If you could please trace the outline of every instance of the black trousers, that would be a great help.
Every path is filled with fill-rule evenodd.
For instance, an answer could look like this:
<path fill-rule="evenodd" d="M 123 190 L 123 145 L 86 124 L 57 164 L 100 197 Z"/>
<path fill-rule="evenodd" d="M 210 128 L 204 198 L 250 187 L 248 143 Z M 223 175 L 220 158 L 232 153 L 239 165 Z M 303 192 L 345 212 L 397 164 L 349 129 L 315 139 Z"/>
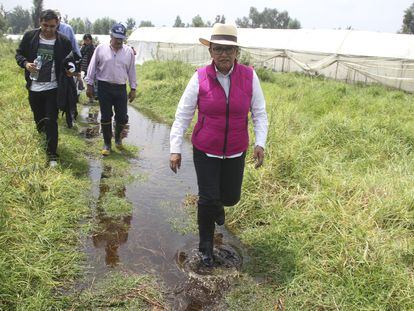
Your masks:
<path fill-rule="evenodd" d="M 128 123 L 127 104 L 128 98 L 127 94 L 126 85 L 121 85 L 113 84 L 103 81 L 98 81 L 98 98 L 100 106 L 101 116 L 101 124 L 106 124 L 111 123 L 114 109 L 115 113 L 115 120 L 117 124 L 124 125 Z"/>
<path fill-rule="evenodd" d="M 46 139 L 47 143 L 46 150 L 49 158 L 57 158 L 58 133 L 58 129 L 57 120 L 58 116 L 57 99 L 57 89 L 50 90 L 38 92 L 29 91 L 29 101 L 36 125 L 38 131 L 46 133 Z"/>
<path fill-rule="evenodd" d="M 203 152 L 193 146 L 193 157 L 197 178 L 199 199 L 198 202 L 198 212 L 197 216 L 199 231 L 199 235 L 200 239 L 199 248 L 202 252 L 213 247 L 213 241 L 216 216 L 223 212 L 223 206 L 231 206 L 237 204 L 240 199 L 245 162 L 245 151 L 240 157 L 221 159 L 219 158 L 209 157 Z"/>

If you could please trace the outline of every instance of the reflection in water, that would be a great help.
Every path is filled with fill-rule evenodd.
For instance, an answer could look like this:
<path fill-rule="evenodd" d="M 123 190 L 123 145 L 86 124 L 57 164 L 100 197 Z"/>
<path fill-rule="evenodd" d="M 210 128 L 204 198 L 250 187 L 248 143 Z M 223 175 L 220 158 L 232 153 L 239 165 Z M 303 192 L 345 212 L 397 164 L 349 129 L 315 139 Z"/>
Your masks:
<path fill-rule="evenodd" d="M 127 241 L 128 237 L 128 230 L 130 229 L 130 225 L 132 217 L 130 216 L 126 216 L 119 219 L 108 217 L 104 217 L 99 220 L 99 231 L 95 232 L 92 236 L 93 241 L 93 245 L 97 248 L 105 248 L 105 263 L 109 266 L 114 267 L 119 263 L 120 259 L 118 254 L 118 250 L 119 246 Z"/>
<path fill-rule="evenodd" d="M 107 181 L 106 180 L 111 177 L 112 169 L 109 165 L 105 165 L 101 174 L 101 178 L 99 186 L 99 196 L 96 208 L 97 214 L 98 230 L 94 232 L 92 236 L 93 244 L 96 248 L 105 248 L 105 263 L 109 266 L 114 267 L 119 263 L 120 259 L 118 254 L 118 250 L 121 244 L 124 244 L 128 239 L 128 231 L 130 228 L 132 216 L 131 215 L 119 216 L 108 216 L 102 204 L 103 199 L 112 190 L 115 190 L 116 195 L 120 198 L 125 198 L 125 193 L 126 189 L 125 186 L 121 186 L 111 189 Z"/>
<path fill-rule="evenodd" d="M 133 274 L 151 274 L 162 280 L 170 294 L 169 301 L 172 310 L 214 310 L 226 290 L 237 275 L 242 263 L 241 247 L 239 242 L 223 228 L 219 229 L 215 237 L 214 255 L 217 263 L 213 269 L 200 266 L 200 255 L 198 251 L 198 237 L 192 233 L 182 234 L 173 230 L 169 220 L 178 219 L 186 214 L 182 206 L 186 194 L 197 194 L 195 171 L 192 160 L 192 146 L 188 143 L 184 144 L 182 152 L 182 166 L 177 176 L 171 172 L 168 165 L 169 147 L 169 127 L 149 120 L 129 106 L 130 127 L 124 130 L 125 143 L 139 147 L 139 160 L 131 160 L 131 174 L 144 175 L 146 180 L 136 180 L 125 187 L 117 187 L 111 186 L 112 169 L 98 161 L 91 161 L 90 176 L 95 185 L 92 191 L 97 201 L 95 213 L 99 226 L 91 238 L 87 250 L 93 277 L 98 278 L 114 268 Z M 124 198 L 134 206 L 131 214 L 115 217 L 109 216 L 102 207 L 102 202 L 108 193 L 115 194 L 120 198 Z"/>

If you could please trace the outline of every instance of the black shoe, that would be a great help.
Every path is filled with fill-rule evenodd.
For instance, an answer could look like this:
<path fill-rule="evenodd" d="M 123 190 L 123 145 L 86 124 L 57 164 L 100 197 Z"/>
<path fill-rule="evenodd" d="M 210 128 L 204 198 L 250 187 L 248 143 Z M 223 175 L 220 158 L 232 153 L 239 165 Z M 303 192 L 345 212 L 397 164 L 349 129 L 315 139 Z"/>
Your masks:
<path fill-rule="evenodd" d="M 224 225 L 225 221 L 225 213 L 223 205 L 220 210 L 216 213 L 215 223 L 220 226 Z"/>
<path fill-rule="evenodd" d="M 201 261 L 204 266 L 209 268 L 214 266 L 214 258 L 212 252 L 206 251 L 208 252 L 202 252 L 201 257 Z"/>

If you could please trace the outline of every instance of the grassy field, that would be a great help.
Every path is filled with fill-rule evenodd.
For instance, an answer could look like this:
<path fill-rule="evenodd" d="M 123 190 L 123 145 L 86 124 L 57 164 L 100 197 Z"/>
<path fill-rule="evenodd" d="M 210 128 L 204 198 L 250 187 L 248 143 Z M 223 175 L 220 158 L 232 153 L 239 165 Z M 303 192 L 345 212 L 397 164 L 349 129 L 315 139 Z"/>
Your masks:
<path fill-rule="evenodd" d="M 27 98 L 27 91 L 24 86 L 23 70 L 19 69 L 13 58 L 15 45 L 2 41 L 0 45 L 1 56 L 0 61 L 0 105 L 1 109 L 0 128 L 0 264 L 0 309 L 9 310 L 42 310 L 62 306 L 62 302 L 57 293 L 66 285 L 70 284 L 79 271 L 79 263 L 82 256 L 80 252 L 75 251 L 78 244 L 79 232 L 78 220 L 87 215 L 88 209 L 87 191 L 89 184 L 87 176 L 88 166 L 86 158 L 77 156 L 85 150 L 84 142 L 70 134 L 69 130 L 61 130 L 59 151 L 62 157 L 62 166 L 58 169 L 50 169 L 46 167 L 46 156 L 41 147 L 43 143 L 42 137 L 36 132 Z"/>
<path fill-rule="evenodd" d="M 158 287 L 153 280 L 146 276 L 116 274 L 108 276 L 90 288 L 81 291 L 72 289 L 82 279 L 85 263 L 85 255 L 81 248 L 81 240 L 92 230 L 100 230 L 100 225 L 91 215 L 91 203 L 88 157 L 98 157 L 102 141 L 90 145 L 81 137 L 76 129 L 67 129 L 63 121 L 59 127 L 59 144 L 60 164 L 58 168 L 47 168 L 47 160 L 43 148 L 44 138 L 38 134 L 35 128 L 27 97 L 22 69 L 17 66 L 14 59 L 15 44 L 0 39 L 0 254 L 0 310 L 91 310 L 111 308 L 149 309 L 163 304 Z M 116 195 L 116 190 L 130 179 L 127 172 L 129 167 L 128 157 L 136 155 L 137 150 L 127 145 L 128 151 L 122 155 L 115 153 L 108 159 L 103 160 L 103 165 L 112 167 L 112 177 L 105 186 L 110 190 L 98 202 L 100 213 L 106 217 L 115 217 L 130 213 L 130 204 Z"/>
<path fill-rule="evenodd" d="M 258 69 L 266 99 L 269 122 L 269 134 L 264 168 L 254 170 L 250 153 L 245 173 L 242 201 L 235 207 L 228 209 L 227 226 L 237 234 L 248 248 L 251 258 L 238 285 L 226 298 L 229 310 L 269 310 L 274 308 L 278 301 L 289 310 L 414 310 L 414 148 L 414 95 L 373 85 L 369 87 L 348 85 L 338 82 L 292 74 L 278 74 Z M 177 103 L 195 68 L 175 62 L 164 63 L 148 62 L 138 68 L 139 86 L 137 107 L 151 112 L 166 123 L 172 123 Z M 253 282 L 251 277 L 260 278 L 260 283 Z"/>
<path fill-rule="evenodd" d="M 414 194 L 413 189 L 414 99 L 412 95 L 375 86 L 367 87 L 350 85 L 292 74 L 276 74 L 260 70 L 270 123 L 265 166 L 258 170 L 254 170 L 250 153 L 246 169 L 242 200 L 236 207 L 228 209 L 227 226 L 241 238 L 249 251 L 250 260 L 238 281 L 226 298 L 227 310 L 273 310 L 278 302 L 291 310 L 414 310 Z M 17 67 L 13 58 L 15 45 L 0 40 L 0 310 L 42 310 L 111 308 L 128 309 L 163 308 L 163 300 L 153 280 L 143 276 L 108 275 L 102 283 L 75 296 L 65 294 L 81 275 L 84 256 L 79 250 L 82 227 L 80 219 L 89 227 L 90 200 L 87 157 L 99 152 L 99 142 L 91 148 L 75 131 L 60 127 L 59 152 L 62 160 L 58 169 L 47 169 L 41 136 L 35 130 L 24 86 L 23 71 Z M 140 81 L 136 105 L 167 123 L 172 123 L 178 100 L 195 68 L 171 61 L 167 63 L 147 63 L 137 69 Z M 125 213 L 131 212 L 129 204 L 122 204 L 110 193 L 100 202 L 107 215 L 119 215 L 112 207 L 122 205 Z M 125 170 L 125 157 L 109 159 L 106 164 Z M 110 186 L 116 189 L 119 181 L 117 177 Z"/>

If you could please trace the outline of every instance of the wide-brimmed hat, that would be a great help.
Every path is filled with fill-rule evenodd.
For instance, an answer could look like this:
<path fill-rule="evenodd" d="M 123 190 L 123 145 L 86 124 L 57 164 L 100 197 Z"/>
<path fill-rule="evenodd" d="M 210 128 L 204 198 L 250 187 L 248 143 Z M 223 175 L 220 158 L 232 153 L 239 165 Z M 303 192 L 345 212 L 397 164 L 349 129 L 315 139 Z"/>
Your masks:
<path fill-rule="evenodd" d="M 210 39 L 210 40 L 203 38 L 199 38 L 199 41 L 204 45 L 209 47 L 211 42 L 212 43 L 226 45 L 240 46 L 240 45 L 237 41 L 237 30 L 236 26 L 228 24 L 217 23 L 213 25 L 212 32 Z"/>

